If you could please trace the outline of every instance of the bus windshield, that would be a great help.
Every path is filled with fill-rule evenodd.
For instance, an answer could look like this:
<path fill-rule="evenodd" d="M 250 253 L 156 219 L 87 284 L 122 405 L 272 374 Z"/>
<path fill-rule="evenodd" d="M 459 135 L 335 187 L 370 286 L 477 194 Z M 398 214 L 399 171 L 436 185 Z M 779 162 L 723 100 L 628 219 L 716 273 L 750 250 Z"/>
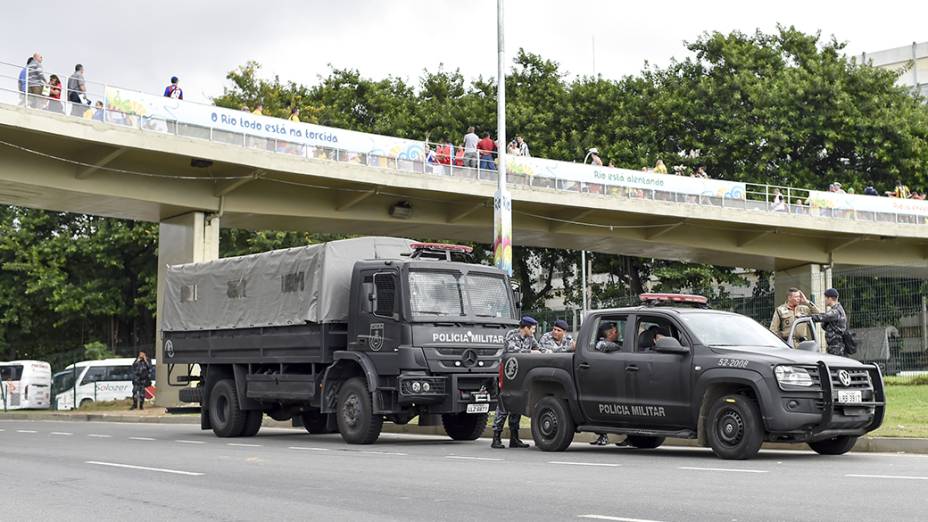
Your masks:
<path fill-rule="evenodd" d="M 24 366 L 22 365 L 0 365 L 0 380 L 5 381 L 20 381 L 22 377 Z"/>
<path fill-rule="evenodd" d="M 61 392 L 69 390 L 73 388 L 76 376 L 80 374 L 83 368 L 79 368 L 75 371 L 67 370 L 53 374 L 52 389 L 52 395 L 56 395 Z"/>

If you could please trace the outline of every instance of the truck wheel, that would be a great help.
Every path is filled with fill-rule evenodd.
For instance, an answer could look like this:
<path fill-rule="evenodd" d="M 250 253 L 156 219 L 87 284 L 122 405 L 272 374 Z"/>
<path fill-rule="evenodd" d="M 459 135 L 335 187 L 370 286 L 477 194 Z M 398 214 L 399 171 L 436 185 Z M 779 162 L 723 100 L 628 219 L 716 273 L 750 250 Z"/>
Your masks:
<path fill-rule="evenodd" d="M 818 453 L 824 455 L 841 455 L 851 450 L 857 442 L 857 437 L 851 436 L 840 436 L 829 439 L 807 443 L 811 448 Z"/>
<path fill-rule="evenodd" d="M 663 444 L 665 440 L 665 437 L 634 435 L 628 435 L 626 438 L 626 442 L 633 447 L 641 449 L 653 449 L 657 448 Z"/>
<path fill-rule="evenodd" d="M 575 434 L 575 423 L 567 410 L 565 402 L 552 396 L 547 396 L 540 400 L 534 407 L 531 425 L 532 436 L 536 446 L 543 451 L 564 451 L 571 443 Z"/>
<path fill-rule="evenodd" d="M 442 423 L 445 431 L 450 438 L 454 440 L 463 440 L 470 441 L 477 440 L 483 433 L 487 425 L 489 414 L 475 414 L 459 413 L 457 414 L 442 414 Z"/>
<path fill-rule="evenodd" d="M 757 454 L 763 442 L 763 428 L 760 413 L 756 403 L 753 399 L 740 395 L 726 395 L 716 399 L 710 408 L 705 427 L 709 443 L 714 453 L 722 459 L 737 460 L 749 459 Z"/>
<path fill-rule="evenodd" d="M 304 411 L 300 414 L 304 427 L 309 434 L 326 434 L 331 432 L 327 427 L 328 414 L 323 414 L 318 410 L 314 409 Z"/>
<path fill-rule="evenodd" d="M 372 413 L 372 404 L 371 395 L 367 388 L 366 383 L 361 377 L 354 377 L 345 382 L 338 393 L 337 408 L 337 421 L 340 434 L 345 441 L 352 444 L 370 444 L 376 441 L 382 429 L 383 417 Z"/>
<path fill-rule="evenodd" d="M 236 437 L 241 435 L 245 427 L 246 420 L 246 412 L 240 409 L 233 379 L 224 379 L 216 382 L 209 395 L 209 415 L 212 428 L 217 437 Z"/>
<path fill-rule="evenodd" d="M 259 431 L 261 427 L 263 419 L 263 411 L 259 410 L 252 410 L 244 412 L 246 417 L 243 430 L 240 436 L 245 437 L 251 437 L 256 435 Z"/>

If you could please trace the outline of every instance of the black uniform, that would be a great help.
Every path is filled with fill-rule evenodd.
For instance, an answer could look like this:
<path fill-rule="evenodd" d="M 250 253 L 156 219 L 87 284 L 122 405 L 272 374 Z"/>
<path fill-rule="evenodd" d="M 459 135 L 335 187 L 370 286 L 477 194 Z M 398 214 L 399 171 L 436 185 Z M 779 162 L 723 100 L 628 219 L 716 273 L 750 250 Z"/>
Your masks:
<path fill-rule="evenodd" d="M 133 388 L 132 393 L 133 403 L 133 407 L 142 407 L 145 397 L 145 388 L 151 385 L 151 365 L 147 360 L 141 359 L 137 359 L 131 366 L 133 380 L 132 381 Z"/>

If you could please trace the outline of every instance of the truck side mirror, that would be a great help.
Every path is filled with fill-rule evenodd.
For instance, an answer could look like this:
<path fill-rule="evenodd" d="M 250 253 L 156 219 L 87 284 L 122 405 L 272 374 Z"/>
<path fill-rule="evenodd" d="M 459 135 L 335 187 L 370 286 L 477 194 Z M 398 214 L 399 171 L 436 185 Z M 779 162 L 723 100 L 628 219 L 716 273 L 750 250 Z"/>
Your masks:
<path fill-rule="evenodd" d="M 655 341 L 654 351 L 660 353 L 685 354 L 689 353 L 690 351 L 688 347 L 682 345 L 676 338 L 667 336 L 669 337 L 663 337 Z"/>
<path fill-rule="evenodd" d="M 806 341 L 800 342 L 796 348 L 797 350 L 814 352 L 818 351 L 818 342 L 814 340 L 810 340 Z"/>
<path fill-rule="evenodd" d="M 520 288 L 517 286 L 512 287 L 512 294 L 514 302 L 514 306 L 518 309 L 522 309 L 522 303 L 523 295 Z"/>

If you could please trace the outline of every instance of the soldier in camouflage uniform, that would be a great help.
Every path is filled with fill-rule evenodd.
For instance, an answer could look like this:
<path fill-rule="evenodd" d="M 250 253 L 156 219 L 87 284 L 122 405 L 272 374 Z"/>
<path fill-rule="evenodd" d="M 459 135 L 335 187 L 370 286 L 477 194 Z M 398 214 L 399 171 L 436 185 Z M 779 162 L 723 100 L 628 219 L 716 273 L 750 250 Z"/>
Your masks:
<path fill-rule="evenodd" d="M 131 409 L 143 409 L 145 397 L 145 388 L 151 385 L 151 365 L 145 352 L 141 351 L 131 367 L 132 381 L 132 395 L 133 403 Z"/>
<path fill-rule="evenodd" d="M 777 335 L 785 342 L 789 343 L 789 335 L 795 318 L 821 313 L 820 309 L 813 303 L 809 301 L 802 291 L 797 288 L 789 288 L 787 295 L 787 301 L 775 309 L 769 328 L 771 332 Z M 794 333 L 792 346 L 796 347 L 798 343 L 812 338 L 808 323 L 797 326 Z"/>
<path fill-rule="evenodd" d="M 560 352 L 569 352 L 575 350 L 575 344 L 571 335 L 566 333 L 568 326 L 566 320 L 560 319 L 555 322 L 551 331 L 544 334 L 541 338 L 539 342 L 540 347 L 543 352 L 555 353 Z"/>
<path fill-rule="evenodd" d="M 503 342 L 506 353 L 525 353 L 535 351 L 540 351 L 540 346 L 534 337 L 534 333 L 538 322 L 530 316 L 525 316 L 520 320 L 519 328 L 508 331 L 505 336 Z M 519 439 L 519 427 L 522 415 L 509 414 L 500 398 L 497 402 L 497 408 L 493 425 L 493 440 L 491 444 L 492 448 L 504 448 L 501 438 L 503 426 L 508 416 L 509 421 L 510 435 L 509 448 L 524 448 L 529 446 Z"/>
<path fill-rule="evenodd" d="M 827 352 L 834 355 L 845 356 L 845 350 L 844 335 L 847 329 L 848 322 L 846 313 L 842 306 L 838 301 L 839 293 L 834 288 L 830 288 L 825 291 L 825 303 L 828 308 L 826 312 L 813 315 L 812 317 L 814 321 L 823 323 L 825 331 L 825 335 L 827 346 Z"/>

